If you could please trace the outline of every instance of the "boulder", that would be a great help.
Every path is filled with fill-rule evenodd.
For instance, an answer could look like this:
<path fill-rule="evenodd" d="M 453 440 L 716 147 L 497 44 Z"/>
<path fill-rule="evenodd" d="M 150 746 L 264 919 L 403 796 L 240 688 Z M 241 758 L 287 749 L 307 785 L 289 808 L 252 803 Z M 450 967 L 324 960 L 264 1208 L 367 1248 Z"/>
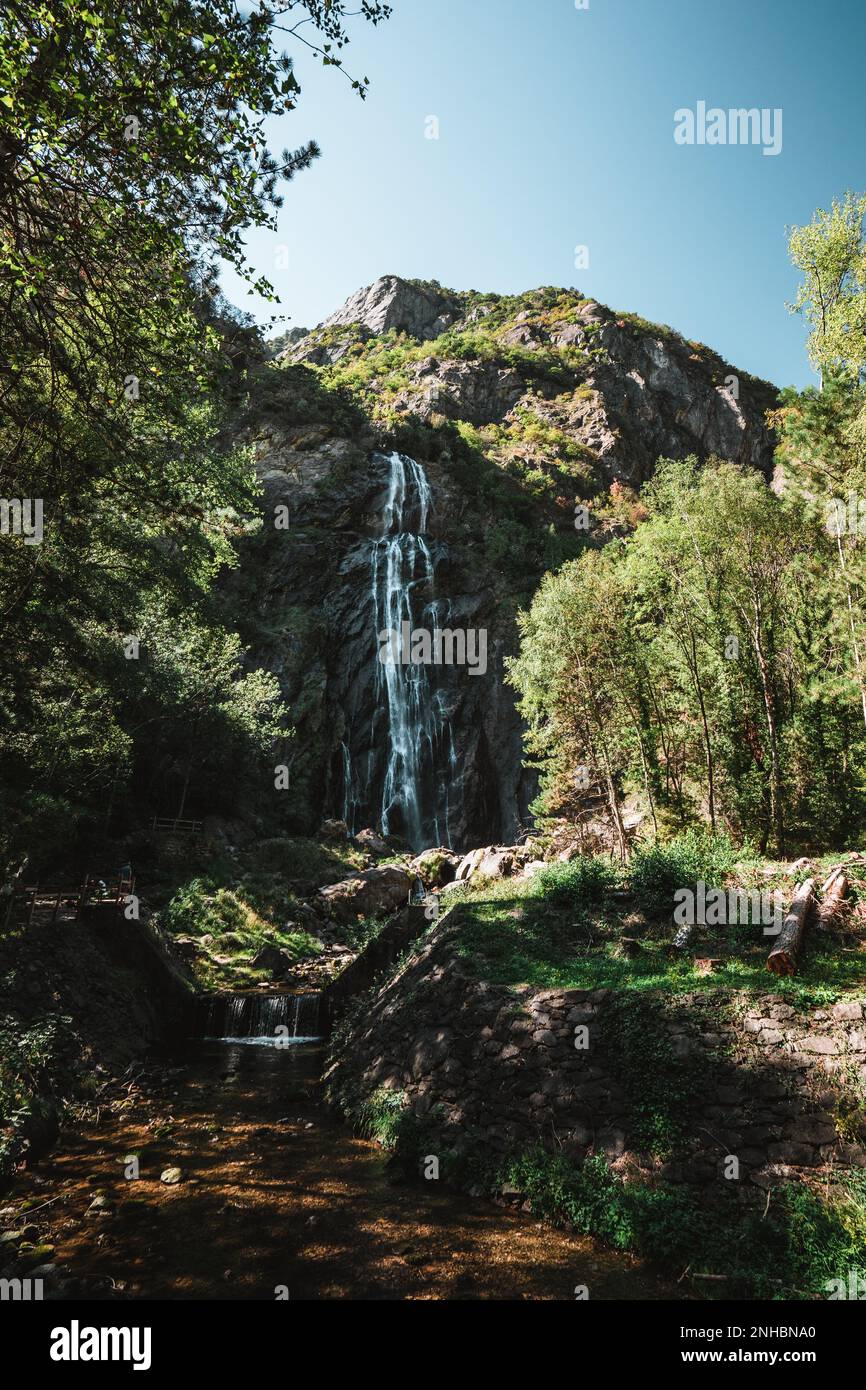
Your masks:
<path fill-rule="evenodd" d="M 420 878 L 425 887 L 440 887 L 454 880 L 461 857 L 444 848 L 430 848 L 419 855 L 410 862 L 409 869 Z"/>
<path fill-rule="evenodd" d="M 385 857 L 393 852 L 385 840 L 373 828 L 365 828 L 358 832 L 354 837 L 356 843 L 374 855 Z"/>
<path fill-rule="evenodd" d="M 500 849 L 485 854 L 475 871 L 479 874 L 488 877 L 503 877 L 510 876 L 514 868 L 515 858 L 512 849 Z"/>
<path fill-rule="evenodd" d="M 477 869 L 485 855 L 494 851 L 496 846 L 491 846 L 487 848 L 479 848 L 469 852 L 463 858 L 457 868 L 455 878 L 459 881 L 467 881 Z"/>
<path fill-rule="evenodd" d="M 205 947 L 200 941 L 188 936 L 179 936 L 171 939 L 171 947 L 175 954 L 185 961 L 190 961 L 195 959 L 199 956 L 206 953 Z M 213 941 L 212 935 L 209 941 Z"/>
<path fill-rule="evenodd" d="M 333 819 L 324 821 L 319 832 L 323 838 L 334 841 L 344 841 L 348 839 L 348 828 L 345 821 Z"/>
<path fill-rule="evenodd" d="M 471 851 L 460 861 L 456 871 L 456 880 L 467 881 L 477 873 L 489 877 L 498 877 L 509 876 L 514 870 L 518 851 L 510 847 L 487 846 Z"/>
<path fill-rule="evenodd" d="M 307 903 L 298 903 L 294 909 L 294 914 L 300 928 L 315 935 L 320 929 L 321 924 L 314 908 Z M 293 929 L 286 925 L 284 931 Z"/>
<path fill-rule="evenodd" d="M 261 970 L 267 973 L 271 979 L 277 979 L 284 978 L 294 963 L 292 958 L 286 950 L 272 945 L 265 945 L 256 954 L 249 963 L 254 970 Z"/>
<path fill-rule="evenodd" d="M 353 877 L 319 889 L 319 899 L 328 915 L 344 922 L 350 921 L 359 916 L 379 916 L 394 910 L 407 902 L 413 885 L 413 876 L 405 869 L 395 865 L 369 868 Z"/>

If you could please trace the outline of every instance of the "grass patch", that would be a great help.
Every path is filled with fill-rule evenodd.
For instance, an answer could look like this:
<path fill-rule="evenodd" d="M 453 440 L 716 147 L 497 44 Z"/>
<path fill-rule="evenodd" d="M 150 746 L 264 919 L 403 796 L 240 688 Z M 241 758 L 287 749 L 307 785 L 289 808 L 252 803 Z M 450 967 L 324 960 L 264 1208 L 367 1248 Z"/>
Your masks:
<path fill-rule="evenodd" d="M 800 1009 L 820 1007 L 866 985 L 866 953 L 857 944 L 843 948 L 833 939 L 811 931 L 807 938 L 799 974 L 792 978 L 775 976 L 765 969 L 771 942 L 759 924 L 697 929 L 693 953 L 717 958 L 722 962 L 713 974 L 698 974 L 691 953 L 673 950 L 673 887 L 702 880 L 710 885 L 730 882 L 732 867 L 741 886 L 776 887 L 776 879 L 761 877 L 758 862 L 736 855 L 727 842 L 686 834 L 665 847 L 638 851 L 630 867 L 634 885 L 634 863 L 639 860 L 635 906 L 665 904 L 665 915 L 645 916 L 623 933 L 623 904 L 610 895 L 627 881 L 618 865 L 609 859 L 582 857 L 565 864 L 552 864 L 529 879 L 474 881 L 449 895 L 457 949 L 476 975 L 498 985 L 526 984 L 541 988 L 611 988 L 626 992 L 707 993 L 730 990 L 776 995 Z M 623 934 L 639 936 L 639 947 L 634 957 L 623 956 L 620 945 Z M 780 872 L 777 885 L 790 896 L 794 880 Z"/>
<path fill-rule="evenodd" d="M 201 953 L 191 959 L 190 966 L 198 984 L 213 989 L 240 988 L 256 983 L 263 977 L 262 972 L 252 968 L 250 961 L 261 947 L 270 945 L 286 949 L 294 960 L 299 961 L 321 952 L 322 944 L 318 939 L 302 929 L 287 930 L 276 926 L 260 914 L 238 889 L 219 888 L 213 880 L 194 878 L 177 890 L 160 916 L 160 923 L 170 934 L 212 939 L 202 945 Z"/>

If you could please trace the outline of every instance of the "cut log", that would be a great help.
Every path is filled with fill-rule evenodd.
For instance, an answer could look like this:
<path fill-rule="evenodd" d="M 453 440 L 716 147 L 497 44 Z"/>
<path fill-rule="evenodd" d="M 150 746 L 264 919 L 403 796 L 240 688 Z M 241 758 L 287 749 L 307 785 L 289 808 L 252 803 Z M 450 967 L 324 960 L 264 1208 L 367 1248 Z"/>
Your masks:
<path fill-rule="evenodd" d="M 809 878 L 798 887 L 792 899 L 790 909 L 784 920 L 782 927 L 767 961 L 767 969 L 779 975 L 794 975 L 797 970 L 799 956 L 805 935 L 815 904 L 814 890 L 815 884 L 814 879 Z"/>
<path fill-rule="evenodd" d="M 849 880 L 841 868 L 833 871 L 823 887 L 821 902 L 818 909 L 818 924 L 822 930 L 829 931 L 842 925 L 850 910 L 850 904 L 846 901 L 849 890 Z"/>

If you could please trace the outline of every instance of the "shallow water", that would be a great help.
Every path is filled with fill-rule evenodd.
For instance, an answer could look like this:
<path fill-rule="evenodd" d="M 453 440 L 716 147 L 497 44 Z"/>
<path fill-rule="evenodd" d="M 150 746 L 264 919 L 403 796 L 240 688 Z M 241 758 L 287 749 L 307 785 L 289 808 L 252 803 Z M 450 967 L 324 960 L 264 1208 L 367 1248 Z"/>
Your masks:
<path fill-rule="evenodd" d="M 284 1289 L 292 1299 L 572 1299 L 581 1284 L 597 1299 L 656 1299 L 682 1296 L 635 1259 L 542 1225 L 528 1214 L 448 1190 L 436 1182 L 401 1180 L 377 1145 L 351 1134 L 321 1098 L 322 1044 L 297 1040 L 289 1047 L 242 1037 L 195 1043 L 139 1080 L 113 1113 L 103 1112 L 100 1124 L 66 1136 L 64 1146 L 40 1171 L 16 1179 L 15 1194 L 52 1202 L 35 1217 L 42 1239 L 56 1245 L 56 1260 L 82 1282 L 85 1297 L 272 1300 Z M 87 1213 L 97 1190 L 109 1199 L 108 1214 Z M 182 1168 L 183 1182 L 167 1186 L 159 1176 L 172 1165 Z M 139 1178 L 127 1178 L 129 1155 L 139 1156 Z"/>

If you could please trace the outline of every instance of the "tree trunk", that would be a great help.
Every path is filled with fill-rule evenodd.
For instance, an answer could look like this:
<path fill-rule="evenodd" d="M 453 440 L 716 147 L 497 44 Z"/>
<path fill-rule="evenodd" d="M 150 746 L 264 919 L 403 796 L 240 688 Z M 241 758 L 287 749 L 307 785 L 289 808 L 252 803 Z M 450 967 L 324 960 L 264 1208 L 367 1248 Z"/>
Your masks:
<path fill-rule="evenodd" d="M 841 538 L 841 532 L 837 525 L 837 532 L 836 536 L 840 567 L 845 589 L 852 648 L 861 700 L 861 707 L 864 721 L 866 725 L 866 686 L 864 682 L 860 652 L 857 638 L 851 589 L 848 579 L 847 570 Z"/>
<path fill-rule="evenodd" d="M 821 903 L 818 909 L 818 924 L 822 930 L 828 931 L 843 924 L 851 905 L 846 901 L 849 889 L 848 878 L 842 869 L 837 869 L 830 876 L 823 887 Z"/>
<path fill-rule="evenodd" d="M 699 673 L 696 643 L 694 634 L 690 632 L 690 641 L 692 652 L 692 676 L 701 716 L 707 773 L 708 809 L 711 833 L 716 833 L 715 813 L 714 765 L 708 718 L 704 696 Z"/>
<path fill-rule="evenodd" d="M 814 879 L 810 878 L 803 882 L 795 892 L 790 908 L 775 944 L 767 960 L 767 969 L 779 975 L 794 975 L 797 971 L 799 957 L 807 928 L 815 905 L 814 890 L 815 884 Z"/>
<path fill-rule="evenodd" d="M 770 786 L 770 818 L 776 850 L 780 855 L 784 853 L 784 834 L 782 826 L 781 801 L 781 772 L 774 702 L 769 666 L 764 653 L 760 630 L 760 618 L 756 611 L 753 634 L 754 646 L 759 668 L 770 750 L 771 765 Z"/>
<path fill-rule="evenodd" d="M 659 831 L 655 807 L 655 803 L 650 783 L 649 769 L 639 715 L 627 695 L 623 695 L 637 740 L 641 759 L 645 789 L 654 829 L 654 838 L 658 839 Z"/>

